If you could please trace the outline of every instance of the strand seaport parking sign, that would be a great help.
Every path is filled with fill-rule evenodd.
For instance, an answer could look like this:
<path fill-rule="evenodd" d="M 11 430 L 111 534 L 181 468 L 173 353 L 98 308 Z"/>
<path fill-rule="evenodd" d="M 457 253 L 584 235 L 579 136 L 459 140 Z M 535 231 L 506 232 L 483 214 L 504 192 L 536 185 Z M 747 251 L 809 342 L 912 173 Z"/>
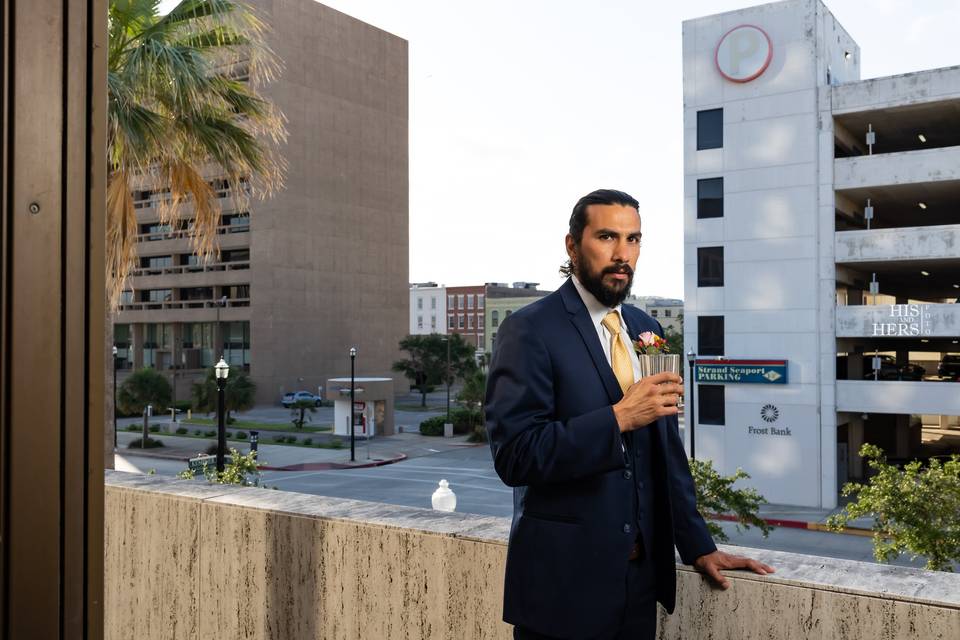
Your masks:
<path fill-rule="evenodd" d="M 696 360 L 696 382 L 724 384 L 730 383 L 787 384 L 787 360 Z"/>
<path fill-rule="evenodd" d="M 772 58 L 773 48 L 769 36 L 759 27 L 752 25 L 740 25 L 727 32 L 721 39 L 717 46 L 715 54 L 715 62 L 718 70 L 726 78 L 734 82 L 745 83 L 753 80 L 760 76 L 769 65 Z"/>

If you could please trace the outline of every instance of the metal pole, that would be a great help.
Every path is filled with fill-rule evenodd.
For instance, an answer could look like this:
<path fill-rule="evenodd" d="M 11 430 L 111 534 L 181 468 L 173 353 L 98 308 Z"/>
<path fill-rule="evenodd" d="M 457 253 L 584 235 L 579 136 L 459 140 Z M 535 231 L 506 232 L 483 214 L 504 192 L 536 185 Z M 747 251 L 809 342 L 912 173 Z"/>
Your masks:
<path fill-rule="evenodd" d="M 356 352 L 352 348 L 350 353 L 351 365 L 351 375 L 350 398 L 350 447 L 351 453 L 350 458 L 351 462 L 355 461 L 355 431 L 354 427 L 355 419 L 355 364 Z"/>
<path fill-rule="evenodd" d="M 224 407 L 225 403 L 224 392 L 225 380 L 217 377 L 218 397 L 217 403 L 218 407 L 218 438 L 216 464 L 218 473 L 223 473 L 225 466 L 225 458 L 226 440 Z"/>
<path fill-rule="evenodd" d="M 114 442 L 114 447 L 116 450 L 118 441 L 117 438 L 117 405 L 116 407 L 117 399 L 117 350 L 114 346 L 113 353 L 113 420 Z"/>
<path fill-rule="evenodd" d="M 446 341 L 447 343 L 447 352 L 446 375 L 446 384 L 447 388 L 446 401 L 446 423 L 450 425 L 450 352 L 450 344 L 451 340 L 449 336 Z"/>
<path fill-rule="evenodd" d="M 691 393 L 691 401 L 688 403 L 690 408 L 690 421 L 689 425 L 690 433 L 690 458 L 695 461 L 695 414 L 696 398 L 695 394 L 696 386 L 696 362 L 694 357 L 689 361 L 690 367 Z"/>

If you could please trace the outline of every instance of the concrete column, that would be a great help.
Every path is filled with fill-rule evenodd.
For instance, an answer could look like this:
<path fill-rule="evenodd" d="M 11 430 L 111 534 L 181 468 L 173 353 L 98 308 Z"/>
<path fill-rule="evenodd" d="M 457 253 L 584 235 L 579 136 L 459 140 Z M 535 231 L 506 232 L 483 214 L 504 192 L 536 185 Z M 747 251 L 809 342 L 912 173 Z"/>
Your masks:
<path fill-rule="evenodd" d="M 863 357 L 864 355 L 860 347 L 856 347 L 854 352 L 848 354 L 847 369 L 847 378 L 850 380 L 862 380 L 864 373 Z"/>
<path fill-rule="evenodd" d="M 913 450 L 912 445 L 915 438 L 911 432 L 915 430 L 919 435 L 920 429 L 911 429 L 909 415 L 900 414 L 896 416 L 895 423 L 895 449 L 892 457 L 901 458 L 907 458 L 913 455 Z"/>
<path fill-rule="evenodd" d="M 862 306 L 864 302 L 863 299 L 864 290 L 853 287 L 847 287 L 847 304 L 850 306 Z"/>
<path fill-rule="evenodd" d="M 851 480 L 855 481 L 864 479 L 864 469 L 863 460 L 859 454 L 860 449 L 864 443 L 864 422 L 860 414 L 850 414 L 850 419 L 847 425 L 848 443 L 848 470 Z"/>
<path fill-rule="evenodd" d="M 135 323 L 130 325 L 131 337 L 131 348 L 133 355 L 132 366 L 133 370 L 138 370 L 144 367 L 143 349 L 144 339 L 144 325 L 141 323 Z"/>

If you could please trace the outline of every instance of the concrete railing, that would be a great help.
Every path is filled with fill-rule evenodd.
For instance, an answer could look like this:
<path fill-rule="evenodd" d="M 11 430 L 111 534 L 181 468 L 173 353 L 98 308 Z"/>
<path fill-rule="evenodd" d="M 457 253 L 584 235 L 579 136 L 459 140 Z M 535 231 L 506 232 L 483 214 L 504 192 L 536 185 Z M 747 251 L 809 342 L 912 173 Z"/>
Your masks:
<path fill-rule="evenodd" d="M 506 639 L 512 637 L 510 627 L 501 621 L 502 581 L 509 521 L 503 518 L 458 514 L 268 490 L 214 486 L 153 476 L 106 472 L 105 586 L 106 638 L 112 640 L 231 638 L 284 640 L 327 639 Z M 770 551 L 748 550 L 749 554 L 779 568 L 772 578 L 736 572 L 726 593 L 712 589 L 691 568 L 679 566 L 677 611 L 672 617 L 660 612 L 660 639 L 738 638 L 892 640 L 960 637 L 960 576 Z"/>
<path fill-rule="evenodd" d="M 901 337 L 920 339 L 928 337 L 955 337 L 960 335 L 960 304 L 943 304 L 920 303 L 907 305 L 841 305 L 836 307 L 836 337 Z M 927 372 L 932 375 L 936 373 L 936 367 Z"/>
<path fill-rule="evenodd" d="M 835 262 L 854 264 L 861 262 L 920 260 L 955 260 L 960 250 L 960 224 L 888 228 L 883 229 L 839 231 L 835 233 Z"/>
<path fill-rule="evenodd" d="M 951 416 L 960 415 L 960 383 L 948 381 L 905 381 L 863 380 L 836 380 L 837 411 L 864 413 L 878 413 L 930 415 L 937 414 Z"/>

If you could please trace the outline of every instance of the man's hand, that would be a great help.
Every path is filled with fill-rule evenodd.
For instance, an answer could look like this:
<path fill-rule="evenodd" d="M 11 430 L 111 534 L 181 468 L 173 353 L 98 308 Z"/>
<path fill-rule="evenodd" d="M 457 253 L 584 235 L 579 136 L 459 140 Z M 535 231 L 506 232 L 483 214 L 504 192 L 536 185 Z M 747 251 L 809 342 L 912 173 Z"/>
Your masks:
<path fill-rule="evenodd" d="M 700 572 L 704 574 L 716 585 L 723 589 L 729 588 L 729 583 L 720 570 L 725 569 L 748 569 L 758 574 L 763 575 L 774 573 L 775 569 L 761 562 L 745 557 L 732 555 L 718 550 L 699 557 L 694 563 L 694 567 Z"/>
<path fill-rule="evenodd" d="M 643 427 L 664 416 L 677 415 L 678 411 L 677 405 L 684 392 L 681 377 L 673 373 L 665 372 L 643 378 L 628 388 L 623 398 L 613 408 L 621 433 Z"/>

